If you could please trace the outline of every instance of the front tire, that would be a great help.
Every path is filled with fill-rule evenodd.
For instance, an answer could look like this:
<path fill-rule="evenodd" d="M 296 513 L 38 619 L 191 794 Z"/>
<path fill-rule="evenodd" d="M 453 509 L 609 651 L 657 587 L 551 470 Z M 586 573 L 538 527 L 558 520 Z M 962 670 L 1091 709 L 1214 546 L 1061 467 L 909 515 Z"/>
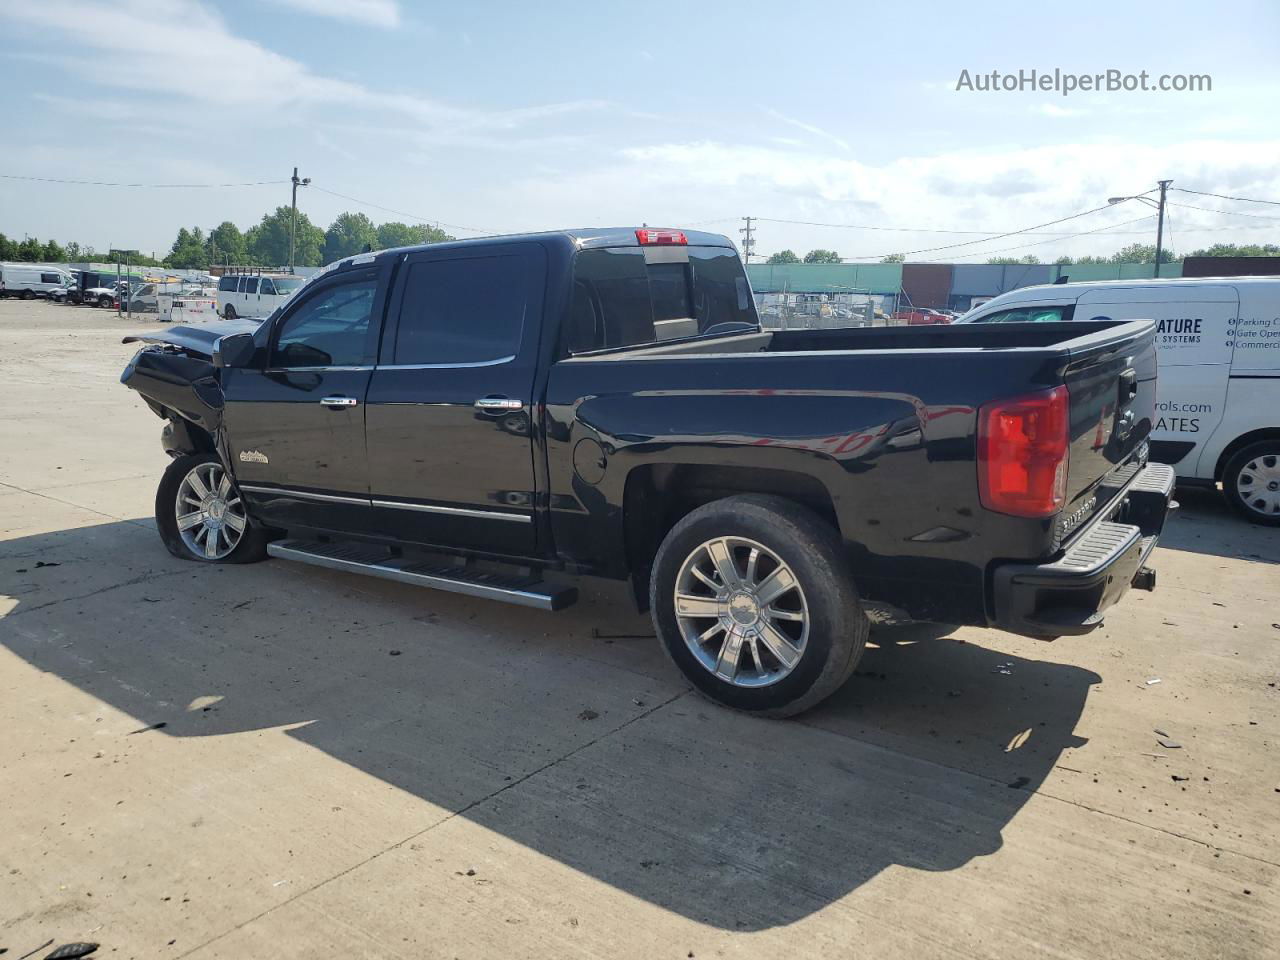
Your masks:
<path fill-rule="evenodd" d="M 106 295 L 98 296 L 97 303 L 98 307 L 103 308 L 111 307 L 113 303 L 112 298 Z"/>
<path fill-rule="evenodd" d="M 782 497 L 741 494 L 696 508 L 673 527 L 657 551 L 650 586 L 650 601 L 656 632 L 664 649 L 688 680 L 705 696 L 728 707 L 763 716 L 784 717 L 800 713 L 829 696 L 849 678 L 864 648 L 869 628 L 838 533 L 813 512 Z"/>
<path fill-rule="evenodd" d="M 1280 440 L 1265 440 L 1246 447 L 1232 456 L 1225 466 L 1222 477 L 1223 493 L 1229 505 L 1240 515 L 1252 523 L 1269 526 L 1280 526 Z"/>
<path fill-rule="evenodd" d="M 197 453 L 175 458 L 166 470 L 157 489 L 155 515 L 161 538 L 169 552 L 178 558 L 210 563 L 242 563 L 259 561 L 266 557 L 266 536 L 264 531 L 246 515 L 240 495 L 218 457 L 211 453 Z"/>

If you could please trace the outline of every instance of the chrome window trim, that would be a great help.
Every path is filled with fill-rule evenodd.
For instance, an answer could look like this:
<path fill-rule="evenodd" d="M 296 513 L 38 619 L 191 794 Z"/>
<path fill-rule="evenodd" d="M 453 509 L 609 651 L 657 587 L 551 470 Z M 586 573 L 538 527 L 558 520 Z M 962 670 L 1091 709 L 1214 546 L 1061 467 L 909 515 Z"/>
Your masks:
<path fill-rule="evenodd" d="M 516 355 L 510 355 L 492 360 L 460 363 L 418 364 L 378 364 L 375 369 L 381 370 L 386 369 L 414 370 L 419 369 L 448 369 L 479 368 L 499 365 L 511 362 L 516 359 Z"/>
<path fill-rule="evenodd" d="M 262 373 L 320 372 L 353 372 L 370 371 L 376 368 L 372 365 L 352 365 L 350 366 L 316 366 L 294 367 L 269 367 L 264 369 Z"/>
<path fill-rule="evenodd" d="M 469 508 L 463 508 L 385 500 L 374 498 L 372 502 L 373 506 L 457 516 L 466 516 L 487 519 L 526 523 L 532 523 L 532 515 L 500 512 Z"/>
<path fill-rule="evenodd" d="M 327 494 L 322 494 L 277 487 L 267 487 L 248 484 L 238 484 L 239 489 L 243 492 L 270 494 L 294 498 L 313 500 L 323 502 L 332 502 L 353 504 L 367 506 L 372 504 L 370 498 L 351 497 Z"/>

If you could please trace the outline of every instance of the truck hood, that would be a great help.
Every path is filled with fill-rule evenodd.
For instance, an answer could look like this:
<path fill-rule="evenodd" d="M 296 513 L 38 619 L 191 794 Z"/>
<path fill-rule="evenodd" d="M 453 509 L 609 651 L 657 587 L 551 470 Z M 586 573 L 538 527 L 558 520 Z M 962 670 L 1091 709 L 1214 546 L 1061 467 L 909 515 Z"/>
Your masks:
<path fill-rule="evenodd" d="M 221 337 L 235 334 L 256 332 L 262 321 L 237 318 L 193 325 L 177 325 L 163 330 L 141 333 L 123 338 L 123 343 L 143 342 L 172 345 L 194 354 L 211 357 L 215 342 Z"/>

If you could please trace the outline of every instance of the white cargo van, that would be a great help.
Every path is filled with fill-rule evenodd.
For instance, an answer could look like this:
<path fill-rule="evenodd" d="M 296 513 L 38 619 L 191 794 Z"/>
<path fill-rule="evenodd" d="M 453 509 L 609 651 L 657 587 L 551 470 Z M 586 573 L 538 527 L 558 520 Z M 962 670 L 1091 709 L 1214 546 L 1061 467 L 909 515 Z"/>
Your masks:
<path fill-rule="evenodd" d="M 1280 526 L 1280 277 L 1229 277 L 1071 283 L 1028 287 L 1005 293 L 970 311 L 958 323 L 1115 319 L 1151 319 L 1157 322 L 1158 366 L 1157 418 L 1151 433 L 1151 459 L 1173 465 L 1181 483 L 1211 485 L 1221 482 L 1224 495 L 1231 507 L 1252 522 Z"/>
<path fill-rule="evenodd" d="M 265 318 L 276 308 L 288 300 L 305 282 L 304 278 L 283 274 L 228 274 L 219 279 L 217 301 L 219 313 L 229 320 L 238 317 Z"/>
<path fill-rule="evenodd" d="M 38 295 L 48 297 L 56 290 L 64 290 L 74 285 L 75 281 L 71 274 L 59 267 L 26 263 L 1 263 L 0 268 L 0 296 L 17 296 L 27 300 Z"/>

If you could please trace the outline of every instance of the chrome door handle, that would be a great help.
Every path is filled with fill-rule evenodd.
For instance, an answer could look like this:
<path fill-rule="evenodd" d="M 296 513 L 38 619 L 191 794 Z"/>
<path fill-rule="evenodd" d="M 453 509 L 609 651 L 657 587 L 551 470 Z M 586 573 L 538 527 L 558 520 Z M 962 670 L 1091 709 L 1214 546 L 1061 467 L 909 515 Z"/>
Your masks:
<path fill-rule="evenodd" d="M 319 403 L 323 406 L 336 409 L 353 407 L 359 404 L 359 399 L 342 396 L 331 396 L 320 399 Z"/>
<path fill-rule="evenodd" d="M 491 396 L 480 398 L 474 401 L 474 407 L 481 412 L 490 413 L 501 413 L 518 411 L 523 409 L 523 402 L 518 399 Z"/>

